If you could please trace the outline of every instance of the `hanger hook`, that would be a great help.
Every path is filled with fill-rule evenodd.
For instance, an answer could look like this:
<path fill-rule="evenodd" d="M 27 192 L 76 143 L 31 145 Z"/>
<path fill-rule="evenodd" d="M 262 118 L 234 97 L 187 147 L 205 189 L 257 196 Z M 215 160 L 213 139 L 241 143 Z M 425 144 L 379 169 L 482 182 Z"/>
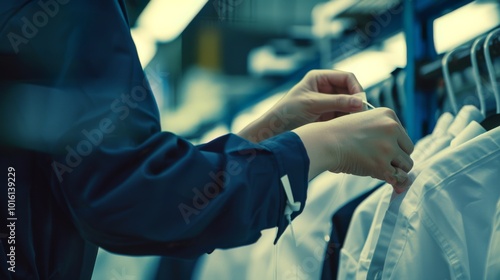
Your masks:
<path fill-rule="evenodd" d="M 452 106 L 452 109 L 455 115 L 458 113 L 458 107 L 454 92 L 451 81 L 448 65 L 452 55 L 453 54 L 458 51 L 467 48 L 467 46 L 462 45 L 450 51 L 444 55 L 441 61 L 443 74 L 445 85 L 447 92 L 447 94 Z"/>
<path fill-rule="evenodd" d="M 477 58 L 477 45 L 481 46 L 482 42 L 486 39 L 486 35 L 485 35 L 478 38 L 476 39 L 472 45 L 470 53 L 473 74 L 475 82 L 480 105 L 480 109 L 483 115 L 486 116 L 486 103 L 481 80 L 479 68 Z"/>
<path fill-rule="evenodd" d="M 490 43 L 497 34 L 500 33 L 500 28 L 499 28 L 490 32 L 487 36 L 485 40 L 484 45 L 485 58 L 488 71 L 495 98 L 496 102 L 496 113 L 500 115 L 500 94 L 498 90 L 496 78 L 495 71 L 491 57 L 490 47 Z"/>

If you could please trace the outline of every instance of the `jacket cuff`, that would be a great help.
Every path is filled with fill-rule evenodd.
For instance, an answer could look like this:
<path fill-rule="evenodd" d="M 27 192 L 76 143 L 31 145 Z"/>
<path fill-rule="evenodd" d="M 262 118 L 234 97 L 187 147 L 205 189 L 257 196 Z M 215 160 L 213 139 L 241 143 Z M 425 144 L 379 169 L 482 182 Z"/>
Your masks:
<path fill-rule="evenodd" d="M 281 179 L 280 184 L 280 213 L 277 223 L 278 228 L 277 235 L 274 241 L 274 245 L 286 229 L 288 223 L 286 214 L 290 213 L 291 219 L 293 219 L 301 213 L 305 205 L 305 201 L 307 196 L 308 176 L 309 168 L 309 159 L 306 150 L 300 138 L 293 132 L 286 132 L 279 135 L 258 143 L 272 151 L 276 158 L 278 165 Z M 287 195 L 285 191 L 286 181 L 290 183 L 291 194 Z M 288 201 L 295 202 L 296 207 L 300 204 L 300 209 L 292 209 L 293 207 Z"/>

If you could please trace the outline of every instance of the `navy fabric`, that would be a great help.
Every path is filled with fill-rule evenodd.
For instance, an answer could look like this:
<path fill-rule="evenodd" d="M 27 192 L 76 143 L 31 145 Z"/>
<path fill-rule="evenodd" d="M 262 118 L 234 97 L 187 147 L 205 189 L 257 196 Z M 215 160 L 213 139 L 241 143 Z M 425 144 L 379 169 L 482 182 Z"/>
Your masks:
<path fill-rule="evenodd" d="M 285 195 L 279 178 L 288 173 L 295 199 L 305 205 L 309 159 L 297 134 L 287 132 L 257 144 L 251 143 L 231 133 L 204 145 L 195 146 L 171 133 L 161 131 L 158 110 L 149 85 L 142 70 L 130 32 L 122 0 L 45 0 L 37 1 L 3 0 L 0 6 L 0 144 L 0 171 L 5 175 L 9 166 L 15 168 L 16 186 L 15 274 L 9 271 L 6 256 L 11 250 L 5 227 L 0 228 L 0 279 L 90 279 L 98 245 L 114 253 L 137 255 L 162 255 L 177 258 L 193 258 L 218 248 L 227 248 L 254 243 L 259 237 L 262 229 L 278 226 L 282 233 L 287 224 L 283 216 Z M 0 220 L 4 223 L 7 217 L 7 191 L 1 191 L 0 196 L 2 208 Z"/>
<path fill-rule="evenodd" d="M 197 264 L 197 260 L 192 260 L 176 259 L 165 257 L 163 257 L 160 262 L 158 270 L 154 280 L 166 280 L 164 279 L 173 280 L 181 280 L 192 279 L 193 272 Z"/>
<path fill-rule="evenodd" d="M 351 201 L 338 210 L 332 217 L 332 229 L 324 259 L 321 279 L 326 280 L 337 279 L 338 268 L 340 259 L 340 251 L 343 245 L 352 216 L 358 205 L 377 189 L 383 185 L 383 183 L 364 194 Z"/>

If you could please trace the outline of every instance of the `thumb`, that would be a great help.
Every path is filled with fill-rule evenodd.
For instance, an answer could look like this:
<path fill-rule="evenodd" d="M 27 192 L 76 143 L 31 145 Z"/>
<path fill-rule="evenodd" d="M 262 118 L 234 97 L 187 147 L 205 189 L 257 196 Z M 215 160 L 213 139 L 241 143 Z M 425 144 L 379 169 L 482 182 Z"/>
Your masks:
<path fill-rule="evenodd" d="M 361 98 L 346 94 L 332 94 L 316 93 L 313 100 L 313 110 L 319 113 L 325 113 L 335 111 L 348 113 L 362 111 L 363 107 L 363 103 Z"/>

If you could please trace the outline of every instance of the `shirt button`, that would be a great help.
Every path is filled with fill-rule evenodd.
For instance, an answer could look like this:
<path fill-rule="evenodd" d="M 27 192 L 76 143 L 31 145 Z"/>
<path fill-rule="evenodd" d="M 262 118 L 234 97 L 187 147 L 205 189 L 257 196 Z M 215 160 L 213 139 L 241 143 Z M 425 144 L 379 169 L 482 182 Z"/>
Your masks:
<path fill-rule="evenodd" d="M 324 240 L 325 242 L 329 242 L 330 240 L 330 236 L 328 235 L 324 235 Z"/>

